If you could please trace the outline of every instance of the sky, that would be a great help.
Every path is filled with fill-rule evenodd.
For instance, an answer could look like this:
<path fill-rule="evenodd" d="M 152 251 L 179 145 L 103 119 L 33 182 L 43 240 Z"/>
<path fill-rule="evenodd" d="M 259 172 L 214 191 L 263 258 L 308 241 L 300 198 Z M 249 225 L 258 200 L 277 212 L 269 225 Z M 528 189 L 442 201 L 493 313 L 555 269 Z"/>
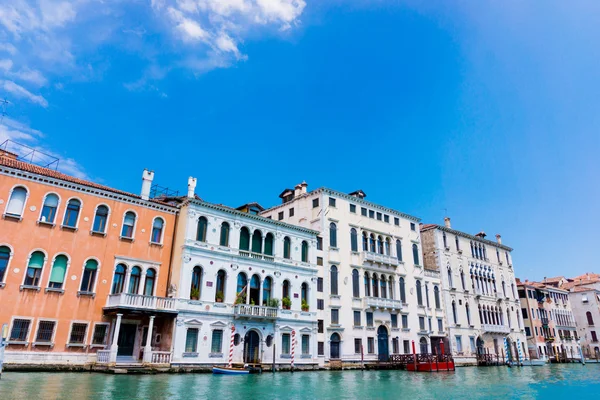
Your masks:
<path fill-rule="evenodd" d="M 0 97 L 7 100 L 0 126 L 0 143 L 9 138 L 60 158 L 60 171 L 139 194 L 143 168 L 155 170 L 155 183 L 185 193 L 189 175 L 198 178 L 197 194 L 207 201 L 236 206 L 255 200 L 266 207 L 277 205 L 279 192 L 305 180 L 310 190 L 324 186 L 344 192 L 362 189 L 371 201 L 421 218 L 424 223 L 443 223 L 444 216 L 451 216 L 453 228 L 474 234 L 483 230 L 492 241 L 498 232 L 511 248 L 517 277 L 531 279 L 600 271 L 595 253 L 600 194 L 600 1 L 530 1 L 294 0 L 17 0 L 0 2 Z"/>

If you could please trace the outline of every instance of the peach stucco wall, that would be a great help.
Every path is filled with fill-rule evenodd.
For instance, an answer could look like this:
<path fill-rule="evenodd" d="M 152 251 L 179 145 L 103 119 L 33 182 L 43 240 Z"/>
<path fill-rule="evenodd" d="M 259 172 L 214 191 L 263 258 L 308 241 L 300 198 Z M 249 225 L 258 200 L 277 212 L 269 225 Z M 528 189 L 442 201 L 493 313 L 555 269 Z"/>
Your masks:
<path fill-rule="evenodd" d="M 86 343 L 90 345 L 94 322 L 109 321 L 103 319 L 103 311 L 112 282 L 116 256 L 140 259 L 160 263 L 155 292 L 155 296 L 166 296 L 173 231 L 175 224 L 175 213 L 117 200 L 107 197 L 6 175 L 0 175 L 0 214 L 4 213 L 11 189 L 16 185 L 24 185 L 29 192 L 21 222 L 4 218 L 0 219 L 0 245 L 7 245 L 13 249 L 13 255 L 4 279 L 5 285 L 0 290 L 0 323 L 11 323 L 13 317 L 33 317 L 28 340 L 33 343 L 38 322 L 40 318 L 57 320 L 54 349 L 35 348 L 35 351 L 83 351 L 66 349 L 71 321 L 89 321 Z M 47 256 L 39 286 L 39 291 L 19 289 L 23 283 L 29 255 L 36 250 L 43 250 Z M 65 278 L 64 293 L 46 293 L 53 258 L 59 253 L 68 255 L 70 262 Z M 95 297 L 78 297 L 84 263 L 91 256 L 99 261 Z M 45 195 L 50 192 L 58 194 L 60 198 L 55 227 L 37 225 Z M 64 230 L 60 228 L 67 202 L 73 196 L 83 201 L 77 231 Z M 100 203 L 111 207 L 106 237 L 90 235 L 95 209 Z M 135 230 L 135 240 L 131 242 L 120 240 L 123 214 L 131 209 L 138 215 Z M 153 219 L 158 216 L 162 217 L 166 223 L 162 247 L 149 244 Z M 9 346 L 17 350 L 25 350 L 21 347 Z"/>

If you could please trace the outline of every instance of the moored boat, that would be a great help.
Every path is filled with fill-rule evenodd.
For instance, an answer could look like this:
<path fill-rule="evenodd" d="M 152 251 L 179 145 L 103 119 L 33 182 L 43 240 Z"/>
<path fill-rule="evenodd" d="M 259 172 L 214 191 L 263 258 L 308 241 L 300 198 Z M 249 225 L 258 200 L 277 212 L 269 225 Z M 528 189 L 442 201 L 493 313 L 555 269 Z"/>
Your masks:
<path fill-rule="evenodd" d="M 212 370 L 213 374 L 237 375 L 257 374 L 262 372 L 261 368 L 246 366 L 242 368 L 236 367 L 223 367 L 213 366 Z"/>

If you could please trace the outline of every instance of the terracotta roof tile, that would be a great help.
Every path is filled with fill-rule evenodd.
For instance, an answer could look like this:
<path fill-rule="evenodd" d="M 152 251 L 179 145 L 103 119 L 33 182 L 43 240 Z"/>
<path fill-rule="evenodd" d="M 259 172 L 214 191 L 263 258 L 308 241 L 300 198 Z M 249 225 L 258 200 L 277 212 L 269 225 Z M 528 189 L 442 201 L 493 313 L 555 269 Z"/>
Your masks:
<path fill-rule="evenodd" d="M 596 289 L 583 286 L 578 286 L 573 289 L 572 292 L 581 292 L 592 291 L 596 290 Z"/>

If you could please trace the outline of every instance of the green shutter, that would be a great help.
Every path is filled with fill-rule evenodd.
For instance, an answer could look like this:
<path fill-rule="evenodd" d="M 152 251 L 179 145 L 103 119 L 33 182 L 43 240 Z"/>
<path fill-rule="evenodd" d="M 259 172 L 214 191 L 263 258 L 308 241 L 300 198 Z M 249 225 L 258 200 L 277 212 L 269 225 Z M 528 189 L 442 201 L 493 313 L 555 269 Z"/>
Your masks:
<path fill-rule="evenodd" d="M 45 255 L 41 252 L 36 252 L 31 255 L 28 267 L 31 268 L 40 269 L 43 267 Z"/>
<path fill-rule="evenodd" d="M 59 255 L 55 260 L 52 269 L 49 282 L 59 283 L 63 283 L 66 271 L 67 265 L 67 259 L 64 255 Z"/>
<path fill-rule="evenodd" d="M 270 235 L 268 235 L 265 240 L 265 248 L 264 253 L 267 255 L 273 255 L 273 237 Z"/>
<path fill-rule="evenodd" d="M 240 250 L 249 250 L 250 242 L 249 232 L 245 229 L 241 229 L 240 240 L 240 247 L 239 245 Z"/>
<path fill-rule="evenodd" d="M 97 268 L 98 262 L 92 259 L 90 260 L 88 260 L 85 265 L 85 269 L 90 270 L 97 270 Z"/>

